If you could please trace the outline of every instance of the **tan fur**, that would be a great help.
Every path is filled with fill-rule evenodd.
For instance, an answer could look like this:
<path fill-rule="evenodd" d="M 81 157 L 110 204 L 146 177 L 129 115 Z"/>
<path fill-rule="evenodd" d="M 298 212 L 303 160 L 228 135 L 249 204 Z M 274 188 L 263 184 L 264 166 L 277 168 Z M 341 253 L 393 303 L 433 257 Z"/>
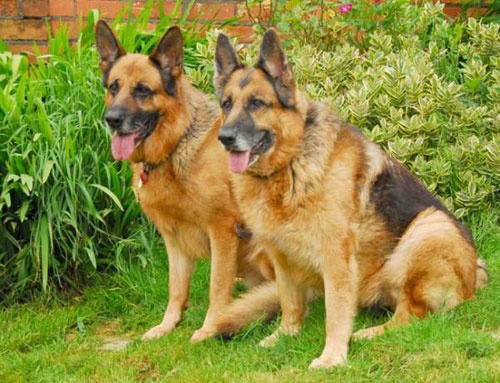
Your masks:
<path fill-rule="evenodd" d="M 370 200 L 371 190 L 377 178 L 393 162 L 380 148 L 338 118 L 327 106 L 307 99 L 296 91 L 293 109 L 281 105 L 268 78 L 259 69 L 243 68 L 233 72 L 223 88 L 222 98 L 232 95 L 233 110 L 242 107 L 250 97 L 258 97 L 273 106 L 251 113 L 256 128 L 270 130 L 275 137 L 273 146 L 248 167 L 245 173 L 232 175 L 235 195 L 245 222 L 261 243 L 265 244 L 273 259 L 283 315 L 281 323 L 275 333 L 261 342 L 265 347 L 274 344 L 280 333 L 296 334 L 305 315 L 308 287 L 324 294 L 326 310 L 326 343 L 322 355 L 311 364 L 311 368 L 326 367 L 343 363 L 346 358 L 354 317 L 359 306 L 382 304 L 395 308 L 395 316 L 383 326 L 358 331 L 354 336 L 358 338 L 380 334 L 386 328 L 408 323 L 412 315 L 421 318 L 431 311 L 448 310 L 473 297 L 476 285 L 477 256 L 475 250 L 448 215 L 433 208 L 420 212 L 400 238 L 396 237 Z M 238 328 L 238 320 L 231 327 L 230 318 L 222 317 L 225 328 Z M 241 87 L 241 80 L 249 77 L 248 85 Z"/>
<path fill-rule="evenodd" d="M 488 283 L 490 279 L 489 273 L 487 271 L 487 266 L 486 262 L 482 259 L 478 259 L 477 265 L 476 278 L 476 282 L 475 287 L 476 289 L 480 289 L 485 288 Z"/>
<path fill-rule="evenodd" d="M 110 69 L 108 84 L 118 79 L 120 84 L 120 93 L 114 98 L 109 91 L 106 96 L 106 106 L 117 102 L 132 112 L 139 108 L 160 112 L 160 120 L 153 132 L 135 148 L 131 158 L 133 174 L 132 185 L 143 210 L 154 223 L 163 238 L 167 248 L 169 267 L 169 301 L 162 322 L 148 331 L 142 338 L 146 340 L 170 333 L 181 320 L 183 311 L 188 306 L 189 286 L 196 259 L 211 257 L 210 304 L 203 326 L 193 334 L 191 341 L 200 341 L 215 334 L 214 322 L 222 309 L 230 302 L 234 281 L 237 274 L 247 279 L 248 283 L 253 286 L 273 277 L 272 265 L 266 255 L 258 250 L 250 239 L 238 239 L 236 224 L 242 222 L 231 191 L 227 163 L 227 155 L 222 154 L 217 138 L 219 126 L 219 107 L 205 94 L 195 89 L 181 73 L 176 74 L 176 94 L 174 98 L 164 90 L 159 70 L 147 56 L 136 54 L 127 54 L 117 60 Z M 145 84 L 156 93 L 152 96 L 140 101 L 130 95 L 138 83 Z M 146 182 L 140 186 L 140 176 L 144 169 L 144 162 L 159 166 L 150 172 Z M 112 41 L 102 23 L 107 41 Z"/>
<path fill-rule="evenodd" d="M 277 289 L 277 284 L 274 282 L 267 282 L 252 289 L 240 299 L 238 299 L 224 310 L 222 315 L 216 321 L 217 333 L 230 335 L 240 332 L 244 326 L 253 321 L 260 319 L 267 321 L 273 318 L 280 310 L 280 306 L 279 297 Z"/>

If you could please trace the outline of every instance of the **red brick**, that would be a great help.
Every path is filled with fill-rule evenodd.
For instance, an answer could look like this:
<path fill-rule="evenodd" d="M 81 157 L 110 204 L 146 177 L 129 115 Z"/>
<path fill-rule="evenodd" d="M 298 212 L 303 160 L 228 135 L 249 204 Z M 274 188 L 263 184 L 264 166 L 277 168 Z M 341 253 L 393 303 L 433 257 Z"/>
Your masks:
<path fill-rule="evenodd" d="M 34 53 L 35 51 L 33 44 L 29 44 L 13 45 L 13 44 L 9 46 L 9 51 L 13 53 L 19 53 L 23 52 Z M 41 54 L 45 54 L 48 53 L 48 46 L 46 45 L 37 45 L 38 49 L 39 49 Z"/>
<path fill-rule="evenodd" d="M 235 17 L 235 5 L 230 3 L 213 3 L 195 3 L 191 10 L 189 14 L 188 19 L 193 20 L 193 19 L 206 20 L 225 20 L 230 19 Z"/>
<path fill-rule="evenodd" d="M 45 25 L 45 21 L 41 20 L 0 20 L 0 39 L 9 40 L 47 40 L 47 33 Z"/>
<path fill-rule="evenodd" d="M 146 30 L 151 32 L 155 32 L 158 26 L 158 22 L 154 21 L 149 21 L 146 25 Z"/>
<path fill-rule="evenodd" d="M 445 7 L 444 9 L 444 13 L 448 16 L 452 18 L 456 18 L 459 17 L 462 11 L 461 7 Z"/>
<path fill-rule="evenodd" d="M 442 3 L 449 4 L 457 4 L 461 5 L 462 4 L 466 4 L 474 2 L 477 4 L 478 3 L 477 0 L 441 0 Z"/>
<path fill-rule="evenodd" d="M 176 1 L 175 0 L 171 0 L 169 1 L 163 1 L 162 4 L 163 9 L 166 16 L 168 16 L 172 15 L 175 9 L 175 5 Z M 153 18 L 159 18 L 160 14 L 158 6 L 158 5 L 155 1 L 155 3 L 151 12 L 150 17 Z M 176 14 L 175 13 L 174 18 L 179 18 L 182 14 L 182 5 L 181 5 L 178 10 Z"/>
<path fill-rule="evenodd" d="M 269 20 L 270 15 L 270 8 L 262 4 L 262 7 L 256 6 L 251 6 L 247 8 L 245 4 L 239 4 L 237 7 L 237 15 L 240 21 L 258 21 L 259 17 L 263 21 Z"/>
<path fill-rule="evenodd" d="M 117 17 L 123 8 L 127 8 L 129 4 L 127 0 L 78 0 L 77 5 L 77 15 L 80 16 L 86 17 L 91 9 L 99 9 L 99 16 L 103 18 L 113 18 Z M 168 0 L 170 1 L 163 1 L 162 5 L 165 13 L 167 16 L 172 14 L 175 8 L 175 1 Z M 140 12 L 144 9 L 145 1 L 135 1 L 132 6 L 132 14 L 134 17 L 140 14 Z M 150 18 L 159 18 L 160 14 L 157 2 L 155 2 L 150 14 Z M 176 16 L 176 18 L 180 17 L 182 12 L 182 7 L 179 7 Z M 126 12 L 124 16 L 125 20 L 127 17 L 129 12 Z"/>
<path fill-rule="evenodd" d="M 470 8 L 466 11 L 466 15 L 470 17 L 475 17 L 484 16 L 488 10 L 487 8 Z"/>
<path fill-rule="evenodd" d="M 234 36 L 238 37 L 238 41 L 241 43 L 248 43 L 253 41 L 254 40 L 253 29 L 251 26 L 229 26 L 225 28 L 225 29 L 230 36 Z"/>
<path fill-rule="evenodd" d="M 49 0 L 49 11 L 51 16 L 74 16 L 74 5 L 72 0 Z"/>
<path fill-rule="evenodd" d="M 487 8 L 483 8 L 471 7 L 465 11 L 465 15 L 469 17 L 477 17 L 482 16 L 486 13 L 488 9 Z M 444 8 L 444 13 L 448 16 L 452 18 L 458 18 L 462 13 L 462 7 L 458 6 L 459 7 L 448 6 Z"/>
<path fill-rule="evenodd" d="M 69 38 L 73 39 L 78 37 L 78 30 L 79 22 L 77 21 L 70 21 L 52 20 L 51 23 L 51 32 L 53 37 L 61 27 L 63 25 L 65 25 L 66 29 L 69 33 Z"/>
<path fill-rule="evenodd" d="M 146 30 L 151 31 L 156 31 L 156 30 L 158 26 L 158 22 L 152 21 L 150 21 L 146 26 Z"/>
<path fill-rule="evenodd" d="M 77 5 L 77 15 L 86 17 L 91 9 L 99 9 L 99 16 L 103 18 L 115 18 L 120 12 L 123 8 L 128 7 L 128 0 L 78 0 Z M 132 6 L 132 15 L 137 16 L 144 7 L 144 3 L 136 1 Z M 126 19 L 127 14 L 125 14 Z"/>
<path fill-rule="evenodd" d="M 17 16 L 18 12 L 17 11 L 17 0 L 0 0 L 0 16 Z"/>
<path fill-rule="evenodd" d="M 16 54 L 22 53 L 26 53 L 29 61 L 30 63 L 34 63 L 37 61 L 37 57 L 35 54 L 35 49 L 33 45 L 27 44 L 24 44 L 20 45 L 10 45 L 9 47 L 9 51 Z M 42 55 L 49 53 L 48 52 L 48 46 L 44 45 L 40 45 L 36 47 Z"/>
<path fill-rule="evenodd" d="M 192 21 L 190 21 L 187 26 L 186 24 L 185 30 L 189 30 L 194 32 L 197 36 L 204 37 L 205 37 L 207 31 L 210 31 L 214 29 L 220 29 L 222 30 L 226 27 L 222 27 L 219 23 L 209 24 L 205 24 Z"/>
<path fill-rule="evenodd" d="M 49 7 L 48 0 L 23 0 L 22 5 L 23 3 L 22 11 L 24 17 L 43 17 L 49 15 Z"/>
<path fill-rule="evenodd" d="M 195 32 L 200 36 L 203 37 L 205 36 L 206 32 L 209 28 L 221 28 L 221 26 L 216 24 L 210 26 L 206 24 L 198 23 L 192 21 L 188 21 L 183 29 Z"/>
<path fill-rule="evenodd" d="M 117 17 L 123 8 L 128 9 L 129 4 L 128 0 L 78 0 L 77 5 L 77 15 L 87 16 L 90 10 L 98 8 L 100 17 L 107 18 L 113 18 Z M 175 1 L 169 0 L 167 1 L 163 0 L 162 4 L 164 11 L 167 16 L 172 14 L 175 8 Z M 144 1 L 134 1 L 132 5 L 132 14 L 134 17 L 140 14 L 140 12 L 144 9 L 145 3 Z M 151 9 L 150 18 L 159 18 L 160 14 L 158 4 L 156 1 Z M 182 7 L 179 7 L 176 16 L 176 18 L 180 17 L 182 12 Z M 123 17 L 127 19 L 128 11 L 127 11 Z"/>

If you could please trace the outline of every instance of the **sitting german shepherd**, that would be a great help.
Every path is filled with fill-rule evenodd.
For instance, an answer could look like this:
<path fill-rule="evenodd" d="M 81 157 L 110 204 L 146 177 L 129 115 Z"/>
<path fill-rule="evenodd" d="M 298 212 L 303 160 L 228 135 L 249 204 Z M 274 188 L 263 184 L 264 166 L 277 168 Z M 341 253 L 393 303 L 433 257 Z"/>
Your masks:
<path fill-rule="evenodd" d="M 266 246 L 273 260 L 282 312 L 281 324 L 273 334 L 260 343 L 265 346 L 273 345 L 280 334 L 297 334 L 305 314 L 308 288 L 324 294 L 326 310 L 326 344 L 321 356 L 312 362 L 310 368 L 326 368 L 343 363 L 346 359 L 354 319 L 358 306 L 379 305 L 391 307 L 395 310 L 393 317 L 383 325 L 361 330 L 354 334 L 355 338 L 369 337 L 380 334 L 387 328 L 392 328 L 409 322 L 412 315 L 422 319 L 427 313 L 450 309 L 473 297 L 476 289 L 487 282 L 486 270 L 478 260 L 471 234 L 407 169 L 366 138 L 360 131 L 340 119 L 324 104 L 306 99 L 296 88 L 291 68 L 275 31 L 269 29 L 263 37 L 257 62 L 253 68 L 242 65 L 227 36 L 221 34 L 217 41 L 215 86 L 225 116 L 218 138 L 229 153 L 229 168 L 235 174 L 232 178 L 235 196 L 244 220 L 255 237 Z M 253 303 L 260 302 L 263 295 L 272 295 L 267 289 L 258 289 L 235 302 L 216 325 L 221 333 L 234 333 L 261 309 Z"/>
<path fill-rule="evenodd" d="M 249 239 L 241 235 L 240 218 L 230 187 L 227 159 L 221 155 L 217 136 L 220 125 L 220 109 L 207 95 L 195 89 L 183 75 L 183 39 L 179 27 L 172 27 L 166 32 L 151 55 L 127 54 L 104 21 L 98 21 L 96 28 L 96 39 L 104 85 L 107 90 L 105 119 L 113 133 L 111 145 L 113 157 L 117 160 L 130 160 L 133 172 L 133 188 L 144 211 L 154 223 L 164 239 L 168 251 L 169 271 L 169 302 L 161 324 L 151 329 L 143 336 L 144 340 L 161 336 L 172 331 L 180 321 L 188 302 L 189 288 L 196 258 L 211 256 L 210 305 L 202 328 L 193 334 L 191 341 L 200 341 L 214 334 L 213 324 L 222 309 L 230 302 L 232 289 L 237 272 L 252 286 L 273 277 L 270 261 L 251 244 Z"/>

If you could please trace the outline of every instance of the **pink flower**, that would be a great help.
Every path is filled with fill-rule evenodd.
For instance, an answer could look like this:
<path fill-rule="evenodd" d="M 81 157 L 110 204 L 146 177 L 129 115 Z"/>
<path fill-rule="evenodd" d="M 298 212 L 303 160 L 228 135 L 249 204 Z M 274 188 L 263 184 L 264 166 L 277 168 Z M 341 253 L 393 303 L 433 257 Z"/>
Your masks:
<path fill-rule="evenodd" d="M 338 7 L 340 12 L 340 13 L 344 14 L 349 13 L 352 9 L 353 7 L 351 3 L 347 3 L 347 4 L 342 5 Z"/>
<path fill-rule="evenodd" d="M 376 3 L 379 3 L 383 0 L 373 0 L 375 4 Z"/>

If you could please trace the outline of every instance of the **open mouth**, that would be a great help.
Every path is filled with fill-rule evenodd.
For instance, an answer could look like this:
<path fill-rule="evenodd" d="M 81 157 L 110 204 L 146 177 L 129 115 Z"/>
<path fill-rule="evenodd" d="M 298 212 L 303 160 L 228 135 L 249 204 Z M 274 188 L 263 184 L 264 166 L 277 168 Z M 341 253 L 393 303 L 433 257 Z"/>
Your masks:
<path fill-rule="evenodd" d="M 135 123 L 135 125 L 138 129 L 131 133 L 122 134 L 116 131 L 112 138 L 111 145 L 113 158 L 118 161 L 121 160 L 126 160 L 130 159 L 136 147 L 146 138 L 152 133 L 158 122 L 159 118 L 157 114 L 152 114 L 146 121 L 139 123 Z"/>
<path fill-rule="evenodd" d="M 112 137 L 111 147 L 113 158 L 118 161 L 121 160 L 128 160 L 131 156 L 134 150 L 138 143 L 142 140 L 140 132 L 136 132 L 128 134 L 121 134 L 117 132 Z"/>
<path fill-rule="evenodd" d="M 265 153 L 271 146 L 272 141 L 270 131 L 262 131 L 264 132 L 261 138 L 250 150 L 244 151 L 231 151 L 229 157 L 229 167 L 231 172 L 239 174 L 245 172 L 247 168 L 255 162 L 261 154 Z"/>

